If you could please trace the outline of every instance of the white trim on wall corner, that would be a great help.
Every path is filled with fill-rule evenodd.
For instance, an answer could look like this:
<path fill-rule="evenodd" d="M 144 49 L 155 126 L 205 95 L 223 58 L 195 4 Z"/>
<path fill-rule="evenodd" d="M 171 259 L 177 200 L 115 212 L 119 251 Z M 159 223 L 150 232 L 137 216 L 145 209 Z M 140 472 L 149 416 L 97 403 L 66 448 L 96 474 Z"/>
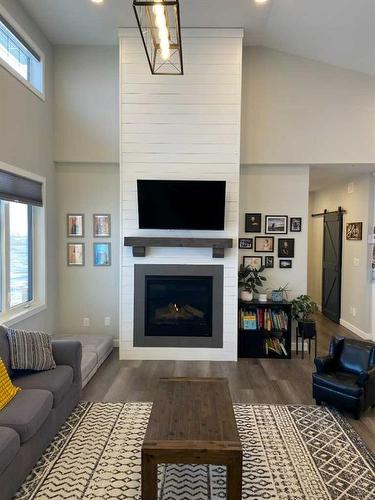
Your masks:
<path fill-rule="evenodd" d="M 341 318 L 340 321 L 340 325 L 346 328 L 357 335 L 366 340 L 370 340 L 371 339 L 371 335 L 370 334 L 363 331 L 358 328 L 350 323 L 346 321 Z"/>
<path fill-rule="evenodd" d="M 114 338 L 113 341 L 113 347 L 118 348 L 119 346 L 119 338 Z"/>

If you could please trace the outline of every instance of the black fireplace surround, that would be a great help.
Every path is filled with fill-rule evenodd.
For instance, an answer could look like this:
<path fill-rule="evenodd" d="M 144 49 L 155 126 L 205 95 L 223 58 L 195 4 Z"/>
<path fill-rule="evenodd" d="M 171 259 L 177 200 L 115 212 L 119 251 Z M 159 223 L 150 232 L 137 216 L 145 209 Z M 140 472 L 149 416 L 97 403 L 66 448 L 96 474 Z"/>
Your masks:
<path fill-rule="evenodd" d="M 134 347 L 203 347 L 220 348 L 223 344 L 223 266 L 177 265 L 135 265 L 135 280 L 134 287 L 135 291 L 134 316 Z"/>

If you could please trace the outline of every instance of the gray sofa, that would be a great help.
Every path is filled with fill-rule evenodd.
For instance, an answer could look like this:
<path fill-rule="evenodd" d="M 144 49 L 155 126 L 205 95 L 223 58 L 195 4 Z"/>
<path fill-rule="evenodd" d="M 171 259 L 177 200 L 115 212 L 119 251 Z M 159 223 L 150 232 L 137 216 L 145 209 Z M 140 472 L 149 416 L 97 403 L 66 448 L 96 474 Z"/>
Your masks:
<path fill-rule="evenodd" d="M 9 347 L 6 335 L 6 329 L 0 326 L 0 355 L 14 383 L 22 389 L 15 397 L 0 413 L 0 500 L 6 500 L 10 499 L 22 483 L 60 427 L 65 421 L 80 400 L 82 384 L 81 371 L 82 346 L 80 342 L 57 340 L 52 342 L 53 355 L 57 365 L 56 369 L 44 372 L 15 372 L 10 368 Z"/>

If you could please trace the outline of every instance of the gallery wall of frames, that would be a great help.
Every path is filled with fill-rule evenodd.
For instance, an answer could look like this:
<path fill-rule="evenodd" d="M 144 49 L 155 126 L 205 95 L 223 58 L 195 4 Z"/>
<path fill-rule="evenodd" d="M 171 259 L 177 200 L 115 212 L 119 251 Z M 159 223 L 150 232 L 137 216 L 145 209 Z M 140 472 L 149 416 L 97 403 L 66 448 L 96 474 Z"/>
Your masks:
<path fill-rule="evenodd" d="M 93 238 L 98 240 L 93 242 L 93 267 L 106 267 L 111 266 L 111 242 L 102 240 L 111 238 L 111 214 L 93 214 L 91 220 L 86 222 L 84 213 L 70 213 L 66 215 L 66 235 L 68 239 L 67 244 L 67 265 L 70 267 L 81 267 L 86 265 L 85 254 L 85 239 L 87 234 L 92 234 Z M 87 229 L 86 225 L 91 225 Z M 72 241 L 73 239 L 80 241 Z"/>

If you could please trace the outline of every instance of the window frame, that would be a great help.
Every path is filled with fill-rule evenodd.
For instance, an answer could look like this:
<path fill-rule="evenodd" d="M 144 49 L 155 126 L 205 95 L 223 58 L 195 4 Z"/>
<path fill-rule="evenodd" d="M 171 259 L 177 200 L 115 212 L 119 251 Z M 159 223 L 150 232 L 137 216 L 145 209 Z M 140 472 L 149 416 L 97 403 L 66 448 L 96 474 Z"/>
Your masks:
<path fill-rule="evenodd" d="M 43 101 L 45 101 L 45 54 L 34 42 L 29 36 L 8 12 L 0 3 L 0 14 L 20 37 L 19 43 L 22 45 L 22 40 L 27 43 L 40 58 L 41 70 L 42 91 L 39 91 L 31 82 L 27 80 L 19 73 L 6 61 L 0 57 L 0 65 L 10 73 L 28 89 Z M 16 36 L 12 34 L 14 38 Z"/>
<path fill-rule="evenodd" d="M 0 295 L 1 304 L 0 311 L 0 324 L 5 324 L 9 326 L 41 312 L 47 308 L 46 291 L 46 229 L 45 220 L 46 178 L 9 165 L 0 161 L 0 169 L 40 182 L 42 186 L 43 197 L 44 203 L 42 207 L 32 206 L 28 213 L 32 212 L 32 218 L 31 231 L 28 235 L 32 237 L 31 268 L 32 274 L 31 281 L 32 299 L 16 306 L 10 307 L 10 271 L 9 240 L 9 227 L 5 222 L 7 218 L 5 211 L 9 209 L 9 205 L 5 205 L 3 210 L 0 210 L 1 221 L 0 244 L 1 242 L 0 255 L 0 277 L 1 281 L 0 285 L 2 293 Z"/>

